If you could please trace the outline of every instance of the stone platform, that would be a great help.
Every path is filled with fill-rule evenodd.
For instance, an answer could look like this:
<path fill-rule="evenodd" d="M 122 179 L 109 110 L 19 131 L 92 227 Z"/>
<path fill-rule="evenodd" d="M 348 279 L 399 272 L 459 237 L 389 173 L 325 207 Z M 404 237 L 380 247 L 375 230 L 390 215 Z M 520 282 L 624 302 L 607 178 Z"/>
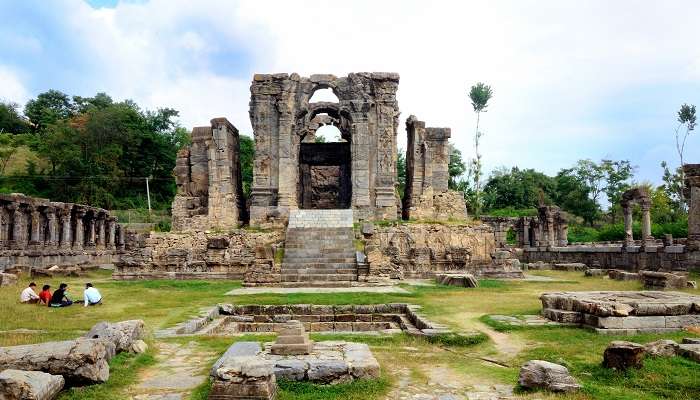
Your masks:
<path fill-rule="evenodd" d="M 641 291 L 610 291 L 608 292 L 563 292 L 543 293 L 540 298 L 543 306 L 543 315 L 550 320 L 562 323 L 576 324 L 593 329 L 598 333 L 609 334 L 663 333 L 681 330 L 690 326 L 700 326 L 700 297 L 679 292 Z"/>

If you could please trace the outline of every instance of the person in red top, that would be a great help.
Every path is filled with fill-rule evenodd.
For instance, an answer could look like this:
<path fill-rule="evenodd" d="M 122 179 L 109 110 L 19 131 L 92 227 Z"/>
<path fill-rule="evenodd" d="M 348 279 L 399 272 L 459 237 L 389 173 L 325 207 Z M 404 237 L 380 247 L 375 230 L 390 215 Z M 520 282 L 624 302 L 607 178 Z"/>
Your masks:
<path fill-rule="evenodd" d="M 52 297 L 52 294 L 50 290 L 50 285 L 43 285 L 42 290 L 39 294 L 40 302 L 42 304 L 49 306 L 50 301 Z"/>

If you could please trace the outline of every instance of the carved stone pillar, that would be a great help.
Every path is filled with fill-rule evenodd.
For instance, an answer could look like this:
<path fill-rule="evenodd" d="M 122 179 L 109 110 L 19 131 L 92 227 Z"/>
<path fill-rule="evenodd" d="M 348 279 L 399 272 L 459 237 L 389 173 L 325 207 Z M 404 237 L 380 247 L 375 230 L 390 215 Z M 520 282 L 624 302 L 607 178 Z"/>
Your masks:
<path fill-rule="evenodd" d="M 642 212 L 642 246 L 647 246 L 652 244 L 653 240 L 651 232 L 651 224 L 650 211 L 651 203 L 644 203 L 640 204 Z"/>
<path fill-rule="evenodd" d="M 106 247 L 113 250 L 116 246 L 116 233 L 117 217 L 109 217 L 108 219 L 107 236 Z"/>
<path fill-rule="evenodd" d="M 84 223 L 84 219 L 86 211 L 82 209 L 77 209 L 75 213 L 75 224 L 74 237 L 73 248 L 77 250 L 82 250 L 84 247 L 84 236 L 85 232 Z"/>
<path fill-rule="evenodd" d="M 547 214 L 546 222 L 546 226 L 547 230 L 546 235 L 547 246 L 553 247 L 557 245 L 555 233 L 554 218 L 551 214 Z"/>
<path fill-rule="evenodd" d="M 0 249 L 4 249 L 8 248 L 9 244 L 10 233 L 9 230 L 11 225 L 10 218 L 10 213 L 4 204 L 0 206 Z"/>
<path fill-rule="evenodd" d="M 30 243 L 32 245 L 39 245 L 43 243 L 40 236 L 40 224 L 41 220 L 40 215 L 41 214 L 37 207 L 33 206 L 29 206 L 28 210 L 30 217 L 31 222 Z"/>
<path fill-rule="evenodd" d="M 47 221 L 48 239 L 45 245 L 54 247 L 58 245 L 59 239 L 59 233 L 58 220 L 56 216 L 57 209 L 53 207 L 47 207 L 44 211 Z"/>
<path fill-rule="evenodd" d="M 104 249 L 105 247 L 105 219 L 104 214 L 100 213 L 96 218 L 95 222 L 96 236 L 96 244 L 97 248 Z"/>
<path fill-rule="evenodd" d="M 60 247 L 64 249 L 70 249 L 72 245 L 73 233 L 73 228 L 71 222 L 71 208 L 63 209 L 60 210 L 61 232 Z"/>
<path fill-rule="evenodd" d="M 560 221 L 558 227 L 558 245 L 563 247 L 568 245 L 568 224 Z"/>
<path fill-rule="evenodd" d="M 626 247 L 632 246 L 634 244 L 633 231 L 633 222 L 632 207 L 629 205 L 623 205 L 624 225 L 625 234 L 624 245 Z"/>
<path fill-rule="evenodd" d="M 95 247 L 96 243 L 96 216 L 94 212 L 88 217 L 87 224 L 87 236 L 86 247 Z"/>
<path fill-rule="evenodd" d="M 117 225 L 117 246 L 119 250 L 124 250 L 125 246 L 125 230 L 123 226 L 119 225 Z"/>

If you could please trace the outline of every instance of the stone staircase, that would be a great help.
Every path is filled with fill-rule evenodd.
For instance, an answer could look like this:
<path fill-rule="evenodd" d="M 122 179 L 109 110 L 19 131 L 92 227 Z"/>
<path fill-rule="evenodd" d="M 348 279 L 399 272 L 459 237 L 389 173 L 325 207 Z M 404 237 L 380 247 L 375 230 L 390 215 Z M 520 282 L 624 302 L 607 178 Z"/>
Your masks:
<path fill-rule="evenodd" d="M 350 209 L 340 210 L 291 210 L 286 234 L 284 258 L 281 268 L 281 284 L 285 287 L 344 287 L 351 286 L 353 281 L 357 281 L 357 269 L 354 242 L 353 223 L 353 215 Z"/>

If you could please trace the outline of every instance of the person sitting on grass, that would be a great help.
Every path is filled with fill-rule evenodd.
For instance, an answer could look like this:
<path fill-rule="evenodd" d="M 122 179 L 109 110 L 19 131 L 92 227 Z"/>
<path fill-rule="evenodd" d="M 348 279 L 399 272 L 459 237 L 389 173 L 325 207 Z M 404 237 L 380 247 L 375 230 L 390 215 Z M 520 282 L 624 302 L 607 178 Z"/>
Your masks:
<path fill-rule="evenodd" d="M 68 285 L 64 283 L 60 283 L 59 289 L 55 290 L 52 296 L 50 303 L 50 307 L 66 307 L 72 305 L 73 301 L 65 294 L 68 289 Z"/>
<path fill-rule="evenodd" d="M 101 306 L 102 297 L 99 291 L 90 283 L 86 283 L 86 288 L 84 291 L 84 307 L 100 304 Z"/>
<path fill-rule="evenodd" d="M 50 290 L 50 285 L 46 284 L 42 286 L 42 291 L 39 293 L 40 303 L 47 306 L 51 303 L 52 294 Z"/>
<path fill-rule="evenodd" d="M 20 295 L 20 302 L 26 304 L 35 304 L 39 302 L 40 298 L 35 292 L 36 282 L 31 282 L 28 287 L 23 290 Z"/>

